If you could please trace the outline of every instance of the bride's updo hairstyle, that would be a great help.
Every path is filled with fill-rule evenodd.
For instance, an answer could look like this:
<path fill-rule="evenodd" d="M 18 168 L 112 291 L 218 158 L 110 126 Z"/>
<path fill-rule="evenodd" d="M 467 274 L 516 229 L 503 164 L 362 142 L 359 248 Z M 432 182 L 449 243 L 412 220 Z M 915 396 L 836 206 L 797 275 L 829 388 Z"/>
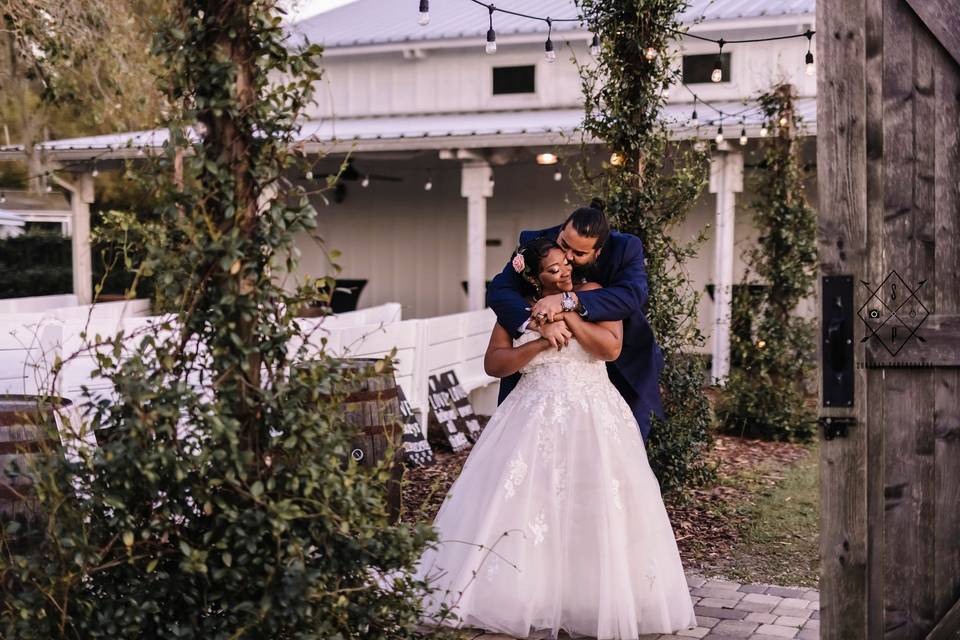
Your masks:
<path fill-rule="evenodd" d="M 539 237 L 520 246 L 514 253 L 511 259 L 511 263 L 520 280 L 520 292 L 524 297 L 538 299 L 542 293 L 542 285 L 540 281 L 541 261 L 553 249 L 561 249 L 555 240 L 544 237 Z"/>
<path fill-rule="evenodd" d="M 611 232 L 609 222 L 604 212 L 605 202 L 599 198 L 593 198 L 588 206 L 579 208 L 572 212 L 564 223 L 563 227 L 569 224 L 575 229 L 580 236 L 587 238 L 596 238 L 595 250 L 601 249 L 609 237 Z"/>

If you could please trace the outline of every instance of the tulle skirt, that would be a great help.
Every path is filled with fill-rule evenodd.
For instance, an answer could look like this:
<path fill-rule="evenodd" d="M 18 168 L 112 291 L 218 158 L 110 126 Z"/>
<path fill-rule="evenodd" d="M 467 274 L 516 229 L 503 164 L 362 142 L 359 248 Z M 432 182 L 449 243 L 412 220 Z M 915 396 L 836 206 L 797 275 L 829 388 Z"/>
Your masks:
<path fill-rule="evenodd" d="M 546 371 L 524 376 L 487 425 L 450 490 L 434 522 L 440 540 L 421 556 L 417 576 L 428 578 L 435 590 L 425 603 L 429 623 L 478 628 L 522 638 L 556 637 L 561 630 L 574 637 L 624 639 L 652 633 L 670 633 L 697 625 L 674 535 L 662 500 L 659 485 L 648 464 L 644 444 L 632 412 L 602 370 L 593 375 L 580 368 L 578 385 Z M 436 617 L 445 604 L 455 616 L 439 621 Z"/>

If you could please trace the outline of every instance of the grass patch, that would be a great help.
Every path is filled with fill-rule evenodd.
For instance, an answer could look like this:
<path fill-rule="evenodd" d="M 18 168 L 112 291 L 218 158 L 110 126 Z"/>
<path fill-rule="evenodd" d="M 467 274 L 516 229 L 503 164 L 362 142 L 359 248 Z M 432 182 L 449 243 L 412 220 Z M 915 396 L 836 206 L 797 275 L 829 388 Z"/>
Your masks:
<path fill-rule="evenodd" d="M 818 587 L 819 577 L 819 445 L 815 443 L 809 449 L 808 454 L 784 472 L 782 478 L 771 486 L 763 488 L 754 502 L 743 505 L 741 512 L 740 540 L 733 546 L 725 571 L 730 577 L 742 582 Z"/>

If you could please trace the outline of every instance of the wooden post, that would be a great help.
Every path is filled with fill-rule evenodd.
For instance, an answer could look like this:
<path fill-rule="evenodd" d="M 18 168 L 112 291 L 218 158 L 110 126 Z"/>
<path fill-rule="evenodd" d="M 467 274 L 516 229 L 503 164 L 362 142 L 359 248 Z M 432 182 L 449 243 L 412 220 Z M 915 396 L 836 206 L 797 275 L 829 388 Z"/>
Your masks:
<path fill-rule="evenodd" d="M 467 266 L 468 298 L 468 310 L 480 310 L 485 307 L 486 259 L 486 237 L 487 229 L 486 198 L 493 196 L 493 184 L 491 180 L 491 167 L 487 162 L 479 160 L 471 160 L 464 163 L 462 170 L 461 195 L 468 201 Z"/>
<path fill-rule="evenodd" d="M 93 303 L 91 246 L 90 245 L 90 205 L 94 200 L 94 183 L 92 175 L 88 173 L 82 173 L 77 175 L 70 191 L 71 208 L 72 212 L 71 234 L 73 283 L 73 290 L 80 305 Z"/>
<path fill-rule="evenodd" d="M 712 377 L 715 384 L 721 384 L 729 374 L 730 364 L 730 343 L 735 227 L 735 194 L 743 191 L 743 158 L 741 154 L 721 150 L 712 157 L 709 190 L 716 195 L 715 249 L 714 272 L 714 323 L 712 331 Z"/>

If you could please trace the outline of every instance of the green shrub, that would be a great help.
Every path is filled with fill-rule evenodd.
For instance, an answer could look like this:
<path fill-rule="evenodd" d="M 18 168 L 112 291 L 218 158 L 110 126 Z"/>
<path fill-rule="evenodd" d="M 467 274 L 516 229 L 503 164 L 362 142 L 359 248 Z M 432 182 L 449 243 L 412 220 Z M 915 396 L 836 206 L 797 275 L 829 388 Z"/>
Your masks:
<path fill-rule="evenodd" d="M 806 200 L 798 139 L 795 133 L 801 121 L 794 111 L 790 85 L 782 85 L 760 97 L 768 127 L 773 133 L 763 141 L 764 159 L 754 176 L 757 198 L 752 204 L 755 223 L 761 234 L 757 244 L 745 256 L 748 268 L 734 301 L 731 322 L 731 360 L 735 365 L 718 397 L 717 416 L 724 432 L 780 440 L 808 440 L 816 433 L 815 416 L 806 402 L 815 369 L 815 321 L 797 315 L 798 304 L 813 293 L 816 264 L 816 215 Z"/>

